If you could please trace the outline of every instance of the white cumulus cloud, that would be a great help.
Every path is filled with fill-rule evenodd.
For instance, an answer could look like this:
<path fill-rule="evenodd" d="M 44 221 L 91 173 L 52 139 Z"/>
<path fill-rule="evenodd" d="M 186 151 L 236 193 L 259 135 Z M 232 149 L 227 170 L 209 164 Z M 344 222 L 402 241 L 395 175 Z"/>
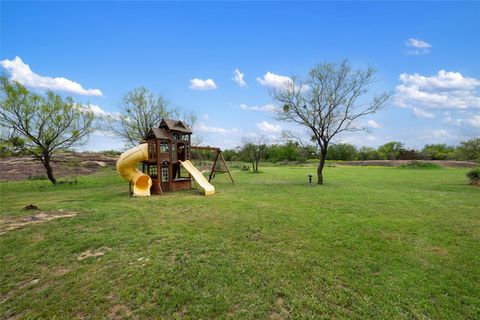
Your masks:
<path fill-rule="evenodd" d="M 0 61 L 0 65 L 10 74 L 10 79 L 18 82 L 27 87 L 47 90 L 67 92 L 73 94 L 91 96 L 102 96 L 102 92 L 98 89 L 85 89 L 78 83 L 62 77 L 51 77 L 38 75 L 31 70 L 30 66 L 22 61 L 20 57 L 16 56 L 12 61 L 7 59 Z"/>
<path fill-rule="evenodd" d="M 453 118 L 449 116 L 444 119 L 443 122 L 450 125 L 456 126 L 460 126 L 474 128 L 480 128 L 480 115 L 473 115 L 469 118 L 464 119 L 460 118 Z"/>
<path fill-rule="evenodd" d="M 272 124 L 266 121 L 262 121 L 262 122 L 256 124 L 258 129 L 263 132 L 269 134 L 278 134 L 282 132 L 282 128 L 278 125 L 274 124 Z"/>
<path fill-rule="evenodd" d="M 428 43 L 419 39 L 411 38 L 405 43 L 408 47 L 412 48 L 411 50 L 407 51 L 407 53 L 415 55 L 422 55 L 427 54 L 429 53 L 432 46 Z"/>
<path fill-rule="evenodd" d="M 399 107 L 408 108 L 412 109 L 417 116 L 430 118 L 434 117 L 433 110 L 441 110 L 445 112 L 449 110 L 455 110 L 480 109 L 480 97 L 478 94 L 478 88 L 480 85 L 480 80 L 473 78 L 464 76 L 458 72 L 449 72 L 441 69 L 438 73 L 432 76 L 424 76 L 417 73 L 413 74 L 402 73 L 399 78 L 401 84 L 396 87 L 393 103 Z"/>
<path fill-rule="evenodd" d="M 108 137 L 113 138 L 117 137 L 113 132 L 104 130 L 96 130 L 92 133 L 94 136 L 103 137 Z M 109 147 L 105 147 L 104 150 L 108 148 Z"/>
<path fill-rule="evenodd" d="M 267 104 L 259 106 L 256 105 L 250 106 L 246 104 L 240 104 L 240 109 L 247 111 L 251 111 L 270 112 L 274 112 L 277 108 L 275 105 L 271 104 Z"/>
<path fill-rule="evenodd" d="M 261 85 L 269 88 L 279 90 L 287 88 L 291 88 L 294 82 L 291 77 L 279 75 L 271 72 L 267 72 L 262 78 L 258 77 L 256 79 Z M 303 84 L 301 85 L 295 85 L 295 89 L 302 91 L 307 91 L 311 88 L 307 85 Z"/>
<path fill-rule="evenodd" d="M 367 126 L 371 128 L 382 128 L 382 126 L 375 121 L 373 120 L 368 120 L 367 122 Z"/>
<path fill-rule="evenodd" d="M 436 138 L 449 138 L 453 137 L 447 130 L 443 129 L 438 129 L 436 130 L 432 130 L 430 133 L 431 137 Z"/>
<path fill-rule="evenodd" d="M 244 73 L 242 73 L 238 68 L 233 71 L 234 77 L 231 79 L 234 81 L 241 87 L 243 87 L 247 85 L 245 81 L 244 80 Z"/>
<path fill-rule="evenodd" d="M 466 119 L 465 120 L 466 123 L 472 127 L 479 128 L 480 128 L 480 115 L 474 115 L 472 118 Z"/>
<path fill-rule="evenodd" d="M 94 105 L 90 104 L 88 105 L 83 105 L 84 108 L 92 112 L 97 116 L 107 117 L 111 114 L 105 111 L 100 107 L 98 105 Z"/>
<path fill-rule="evenodd" d="M 412 109 L 414 113 L 414 115 L 420 118 L 433 118 L 435 117 L 434 113 L 426 111 L 426 110 L 420 108 L 414 107 Z"/>
<path fill-rule="evenodd" d="M 102 118 L 108 118 L 112 119 L 117 120 L 120 118 L 120 114 L 117 112 L 108 112 L 102 109 L 100 106 L 91 104 L 86 104 L 79 107 L 83 109 L 91 112 L 96 116 Z"/>
<path fill-rule="evenodd" d="M 198 90 L 210 90 L 215 89 L 218 87 L 217 86 L 214 81 L 215 80 L 210 79 L 202 80 L 204 79 L 195 78 L 190 80 L 190 84 L 189 88 L 191 89 Z"/>
<path fill-rule="evenodd" d="M 207 125 L 203 122 L 199 122 L 196 126 L 195 124 L 194 130 L 204 133 L 226 134 L 227 134 L 240 132 L 237 128 L 228 129 L 220 127 L 209 126 Z"/>
<path fill-rule="evenodd" d="M 289 77 L 276 74 L 271 72 L 267 72 L 267 73 L 263 75 L 263 78 L 257 77 L 256 79 L 261 85 L 272 88 L 277 89 L 281 89 L 287 86 L 292 84 L 292 79 Z"/>
<path fill-rule="evenodd" d="M 411 47 L 418 48 L 431 48 L 432 46 L 428 43 L 424 41 L 418 39 L 412 38 L 410 38 L 406 43 L 406 45 Z"/>

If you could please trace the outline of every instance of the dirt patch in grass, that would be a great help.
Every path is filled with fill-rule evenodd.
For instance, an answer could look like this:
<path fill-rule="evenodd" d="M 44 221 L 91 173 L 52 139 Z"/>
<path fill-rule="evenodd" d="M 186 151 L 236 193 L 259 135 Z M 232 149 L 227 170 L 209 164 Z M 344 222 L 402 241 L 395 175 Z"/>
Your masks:
<path fill-rule="evenodd" d="M 436 246 L 432 246 L 431 245 L 430 250 L 433 252 L 439 255 L 445 255 L 449 253 L 449 251 L 445 248 Z"/>
<path fill-rule="evenodd" d="M 104 255 L 112 250 L 111 248 L 106 246 L 103 246 L 95 250 L 88 250 L 80 254 L 77 258 L 78 261 L 83 260 L 92 257 L 99 257 Z"/>
<path fill-rule="evenodd" d="M 57 211 L 59 212 L 39 212 L 35 214 L 30 216 L 14 217 L 6 217 L 0 218 L 0 236 L 10 231 L 26 227 L 30 225 L 42 223 L 52 220 L 63 218 L 69 218 L 77 216 L 79 214 L 76 212 Z"/>
<path fill-rule="evenodd" d="M 228 310 L 227 316 L 230 317 L 231 317 L 235 316 L 235 315 L 240 308 L 240 306 L 241 305 L 237 304 L 233 306 Z"/>
<path fill-rule="evenodd" d="M 63 276 L 64 275 L 70 272 L 71 271 L 70 269 L 61 267 L 61 268 L 54 269 L 51 273 L 53 275 L 57 277 Z"/>
<path fill-rule="evenodd" d="M 284 320 L 285 318 L 280 314 L 274 311 L 275 312 L 270 313 L 269 317 L 267 318 L 270 320 Z"/>
<path fill-rule="evenodd" d="M 110 308 L 109 314 L 108 315 L 109 319 L 115 320 L 119 320 L 123 319 L 128 318 L 131 314 L 132 313 L 129 307 L 125 305 L 121 304 L 117 304 Z"/>
<path fill-rule="evenodd" d="M 278 296 L 275 301 L 275 304 L 277 311 L 275 311 L 271 312 L 268 318 L 271 320 L 280 320 L 287 319 L 290 313 L 289 312 L 286 308 L 284 299 L 280 296 Z"/>

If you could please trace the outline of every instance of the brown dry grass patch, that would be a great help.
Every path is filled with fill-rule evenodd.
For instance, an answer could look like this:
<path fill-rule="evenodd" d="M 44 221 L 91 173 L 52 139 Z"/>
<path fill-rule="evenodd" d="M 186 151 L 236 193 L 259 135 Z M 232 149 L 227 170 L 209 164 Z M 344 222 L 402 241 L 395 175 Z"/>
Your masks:
<path fill-rule="evenodd" d="M 60 211 L 56 212 L 40 212 L 33 215 L 28 216 L 16 217 L 4 217 L 0 218 L 0 236 L 8 232 L 26 227 L 32 225 L 42 223 L 53 220 L 63 218 L 69 218 L 77 216 L 79 214 L 76 212 L 71 212 Z"/>

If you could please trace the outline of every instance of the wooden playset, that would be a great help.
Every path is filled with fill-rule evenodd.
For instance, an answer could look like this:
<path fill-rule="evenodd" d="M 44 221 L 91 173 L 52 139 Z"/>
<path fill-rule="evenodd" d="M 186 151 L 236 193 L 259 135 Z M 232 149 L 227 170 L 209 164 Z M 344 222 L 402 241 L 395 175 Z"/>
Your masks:
<path fill-rule="evenodd" d="M 196 187 L 198 185 L 205 191 L 205 195 L 213 195 L 215 191 L 210 182 L 217 172 L 227 172 L 233 184 L 233 178 L 220 149 L 212 147 L 199 147 L 191 146 L 191 130 L 184 122 L 177 120 L 163 119 L 157 127 L 151 128 L 147 135 L 144 143 L 122 154 L 117 163 L 117 170 L 122 177 L 130 183 L 130 194 L 141 196 L 147 196 L 151 194 L 161 194 L 165 192 L 172 192 L 192 188 L 192 177 Z M 201 172 L 196 169 L 190 161 L 192 150 L 204 150 L 216 152 L 214 163 L 207 181 Z M 223 169 L 217 169 L 217 161 L 222 161 Z M 139 161 L 142 167 L 141 172 L 135 168 Z"/>

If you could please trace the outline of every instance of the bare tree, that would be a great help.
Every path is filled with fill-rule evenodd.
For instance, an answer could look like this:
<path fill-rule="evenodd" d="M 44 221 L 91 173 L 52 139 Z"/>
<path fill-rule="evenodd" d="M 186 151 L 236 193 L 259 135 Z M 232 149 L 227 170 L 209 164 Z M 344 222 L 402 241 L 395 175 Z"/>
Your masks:
<path fill-rule="evenodd" d="M 145 139 L 150 129 L 159 124 L 162 118 L 177 117 L 178 113 L 175 109 L 169 108 L 167 100 L 161 96 L 155 97 L 154 94 L 144 87 L 140 87 L 128 92 L 123 96 L 119 115 L 110 119 L 110 127 L 111 131 L 124 140 L 127 144 L 132 146 L 136 145 Z"/>
<path fill-rule="evenodd" d="M 344 60 L 341 64 L 326 63 L 320 64 L 311 69 L 304 81 L 293 79 L 285 83 L 283 87 L 272 92 L 273 99 L 283 107 L 277 110 L 276 119 L 298 124 L 307 128 L 311 135 L 311 140 L 316 143 L 320 152 L 320 160 L 317 170 L 318 184 L 323 184 L 323 172 L 328 146 L 334 137 L 343 132 L 365 130 L 367 129 L 361 126 L 358 121 L 362 117 L 375 113 L 381 109 L 389 98 L 389 94 L 385 93 L 375 96 L 367 101 L 359 101 L 367 92 L 369 87 L 375 79 L 376 70 L 372 68 L 365 70 L 352 70 L 348 62 Z"/>
<path fill-rule="evenodd" d="M 252 165 L 253 172 L 258 172 L 258 164 L 260 160 L 264 159 L 267 149 L 266 140 L 264 137 L 260 137 L 256 139 L 250 138 L 242 138 L 242 145 L 240 151 L 242 158 L 246 161 L 250 162 Z"/>
<path fill-rule="evenodd" d="M 51 163 L 52 156 L 56 151 L 84 143 L 89 134 L 95 130 L 94 121 L 94 114 L 75 102 L 69 97 L 63 99 L 51 92 L 44 96 L 29 92 L 25 87 L 15 81 L 10 82 L 3 76 L 0 80 L 1 89 L 0 108 L 0 124 L 11 131 L 12 135 L 25 140 L 19 147 L 41 161 L 45 168 L 49 179 L 53 184 L 57 182 L 53 174 Z"/>
<path fill-rule="evenodd" d="M 193 112 L 189 112 L 191 113 L 184 114 L 183 117 L 183 122 L 192 129 L 193 133 L 191 138 L 191 142 L 192 146 L 199 146 L 203 141 L 203 137 L 197 133 L 196 134 L 194 129 L 198 122 L 198 116 Z"/>

